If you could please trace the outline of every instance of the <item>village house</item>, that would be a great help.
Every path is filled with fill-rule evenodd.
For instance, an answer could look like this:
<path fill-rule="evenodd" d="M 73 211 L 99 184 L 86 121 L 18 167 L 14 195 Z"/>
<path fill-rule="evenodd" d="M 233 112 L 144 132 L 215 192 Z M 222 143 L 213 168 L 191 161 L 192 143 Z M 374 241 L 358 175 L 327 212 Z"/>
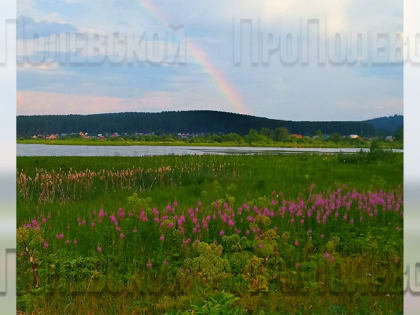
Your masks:
<path fill-rule="evenodd" d="M 291 134 L 291 137 L 295 137 L 296 138 L 301 139 L 304 137 L 300 134 Z"/>

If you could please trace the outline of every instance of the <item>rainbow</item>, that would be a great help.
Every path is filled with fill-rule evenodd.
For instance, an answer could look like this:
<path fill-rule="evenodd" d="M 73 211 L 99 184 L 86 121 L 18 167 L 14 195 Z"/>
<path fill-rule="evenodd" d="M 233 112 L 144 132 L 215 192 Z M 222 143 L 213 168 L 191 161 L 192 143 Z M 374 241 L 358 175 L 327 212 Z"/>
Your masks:
<path fill-rule="evenodd" d="M 207 55 L 200 47 L 196 45 L 190 40 L 188 43 L 190 52 L 192 56 L 196 61 L 210 77 L 233 106 L 236 112 L 243 114 L 249 113 L 245 105 L 240 96 L 233 86 L 229 82 L 225 77 L 213 64 L 210 60 Z M 139 4 L 144 8 L 161 24 L 165 25 L 165 26 L 170 24 L 165 15 L 149 0 L 138 0 Z"/>

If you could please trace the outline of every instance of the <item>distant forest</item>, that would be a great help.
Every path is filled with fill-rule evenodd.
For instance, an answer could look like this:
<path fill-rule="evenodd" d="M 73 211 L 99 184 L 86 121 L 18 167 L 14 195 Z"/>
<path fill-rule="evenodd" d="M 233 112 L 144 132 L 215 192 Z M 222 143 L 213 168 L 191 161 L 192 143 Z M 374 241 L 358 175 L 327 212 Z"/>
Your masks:
<path fill-rule="evenodd" d="M 112 133 L 117 132 L 121 134 L 148 133 L 165 134 L 188 133 L 218 133 L 222 134 L 231 133 L 236 133 L 240 135 L 247 135 L 250 129 L 260 130 L 262 128 L 275 129 L 279 127 L 286 127 L 290 133 L 312 136 L 319 130 L 324 134 L 332 134 L 337 133 L 341 135 L 357 134 L 361 136 L 376 136 L 380 130 L 396 132 L 395 119 L 387 126 L 387 122 L 390 118 L 382 118 L 378 121 L 374 120 L 362 122 L 354 121 L 327 121 L 323 122 L 278 120 L 225 112 L 211 111 L 170 111 L 172 112 L 149 113 L 133 112 L 84 115 L 50 115 L 28 116 L 17 116 L 17 137 L 27 137 L 38 134 L 54 134 L 87 132 L 92 135 L 100 133 Z M 402 120 L 402 116 L 395 116 L 397 121 Z M 375 124 L 380 125 L 381 129 L 375 128 Z"/>

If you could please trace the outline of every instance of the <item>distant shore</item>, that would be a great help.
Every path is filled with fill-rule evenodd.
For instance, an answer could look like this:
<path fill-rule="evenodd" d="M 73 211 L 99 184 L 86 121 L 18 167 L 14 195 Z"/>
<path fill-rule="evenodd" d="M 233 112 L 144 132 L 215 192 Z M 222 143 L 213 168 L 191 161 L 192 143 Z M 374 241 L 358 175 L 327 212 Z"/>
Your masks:
<path fill-rule="evenodd" d="M 280 142 L 258 143 L 250 143 L 224 142 L 220 143 L 216 142 L 202 142 L 198 143 L 183 141 L 141 141 L 120 139 L 116 140 L 100 139 L 59 139 L 55 140 L 45 139 L 26 139 L 22 140 L 17 140 L 17 143 L 22 144 L 62 145 L 75 145 L 98 146 L 188 146 L 195 147 L 199 146 L 216 147 L 256 147 L 301 148 L 370 148 L 370 142 L 357 142 L 353 143 L 345 141 L 336 143 L 331 141 L 319 141 L 297 142 Z M 403 144 L 396 142 L 382 142 L 381 144 L 384 149 L 403 149 Z"/>

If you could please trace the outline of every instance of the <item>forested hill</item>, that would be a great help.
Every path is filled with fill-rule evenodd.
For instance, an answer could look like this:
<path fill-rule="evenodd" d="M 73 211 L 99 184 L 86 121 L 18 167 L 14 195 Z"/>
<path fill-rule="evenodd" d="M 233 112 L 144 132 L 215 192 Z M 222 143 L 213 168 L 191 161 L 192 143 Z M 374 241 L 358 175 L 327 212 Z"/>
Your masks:
<path fill-rule="evenodd" d="M 391 135 L 395 133 L 398 129 L 403 127 L 403 116 L 401 115 L 393 115 L 395 116 L 383 117 L 377 118 L 365 121 L 366 122 L 374 126 L 376 130 L 386 134 L 390 134 Z"/>
<path fill-rule="evenodd" d="M 370 136 L 375 134 L 375 127 L 365 122 L 332 121 L 326 122 L 294 121 L 278 120 L 218 111 L 171 111 L 173 112 L 149 113 L 119 113 L 84 115 L 57 115 L 17 116 L 17 137 L 25 137 L 40 134 L 53 134 L 87 132 L 92 135 L 100 133 L 110 133 L 117 132 L 121 134 L 146 133 L 237 133 L 241 135 L 247 134 L 251 128 L 259 130 L 263 127 L 273 129 L 280 127 L 286 127 L 292 133 L 306 135 L 315 135 L 318 129 L 324 134 L 338 133 L 343 135 L 356 134 L 363 136 Z"/>

